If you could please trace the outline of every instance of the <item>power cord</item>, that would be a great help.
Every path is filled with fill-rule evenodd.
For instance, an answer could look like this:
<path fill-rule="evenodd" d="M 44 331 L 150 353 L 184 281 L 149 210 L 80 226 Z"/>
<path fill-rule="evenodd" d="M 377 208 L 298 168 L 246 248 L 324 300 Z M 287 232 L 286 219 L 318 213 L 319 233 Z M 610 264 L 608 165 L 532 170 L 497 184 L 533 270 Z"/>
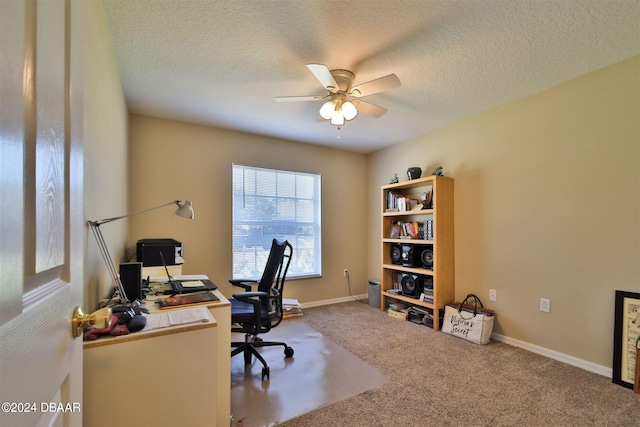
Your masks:
<path fill-rule="evenodd" d="M 368 300 L 366 299 L 359 298 L 356 296 L 354 296 L 351 288 L 350 277 L 348 270 L 346 273 L 347 283 L 349 291 L 351 298 L 358 302 L 365 304 L 368 304 Z"/>

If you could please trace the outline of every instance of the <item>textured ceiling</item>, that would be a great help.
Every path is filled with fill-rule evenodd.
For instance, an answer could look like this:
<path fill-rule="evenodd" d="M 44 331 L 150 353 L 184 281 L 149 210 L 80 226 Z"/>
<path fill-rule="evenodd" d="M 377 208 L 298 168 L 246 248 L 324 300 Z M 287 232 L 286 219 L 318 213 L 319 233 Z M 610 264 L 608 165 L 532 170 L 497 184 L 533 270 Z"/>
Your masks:
<path fill-rule="evenodd" d="M 461 119 L 640 54 L 640 0 L 499 0 L 420 0 L 353 0 L 345 1 L 295 0 L 252 1 L 246 0 L 102 0 L 129 109 L 136 113 L 364 152 L 368 152 L 419 136 Z M 316 122 L 322 101 L 275 103 L 275 96 L 318 95 L 326 93 L 305 64 L 316 63 L 354 71 L 356 85 L 394 72 L 402 82 L 402 87 L 362 98 L 389 111 L 378 119 L 360 114 L 339 129 L 326 122 Z"/>

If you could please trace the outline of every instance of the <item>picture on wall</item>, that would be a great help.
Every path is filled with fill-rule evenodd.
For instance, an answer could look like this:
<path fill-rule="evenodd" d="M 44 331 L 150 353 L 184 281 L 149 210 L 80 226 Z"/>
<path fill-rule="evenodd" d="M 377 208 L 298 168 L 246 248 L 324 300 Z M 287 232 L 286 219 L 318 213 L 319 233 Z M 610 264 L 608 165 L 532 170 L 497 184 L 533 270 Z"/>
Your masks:
<path fill-rule="evenodd" d="M 636 293 L 623 291 L 616 291 L 615 298 L 614 344 L 613 377 L 613 382 L 627 388 L 633 388 L 636 376 L 636 364 L 637 350 L 640 338 L 640 293 Z"/>

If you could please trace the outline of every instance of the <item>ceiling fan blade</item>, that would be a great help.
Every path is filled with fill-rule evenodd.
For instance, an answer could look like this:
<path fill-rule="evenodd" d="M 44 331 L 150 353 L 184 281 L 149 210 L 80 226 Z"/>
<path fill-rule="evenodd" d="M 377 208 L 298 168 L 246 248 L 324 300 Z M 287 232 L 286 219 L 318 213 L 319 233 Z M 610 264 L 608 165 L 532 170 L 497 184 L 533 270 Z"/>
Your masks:
<path fill-rule="evenodd" d="M 389 74 L 389 75 L 367 82 L 357 85 L 351 88 L 351 95 L 355 97 L 361 97 L 388 90 L 400 87 L 401 84 L 399 78 L 394 74 Z"/>
<path fill-rule="evenodd" d="M 335 92 L 339 90 L 339 87 L 333 76 L 327 66 L 322 64 L 307 64 L 308 69 L 313 73 L 317 80 L 321 83 L 323 87 L 331 92 Z"/>
<path fill-rule="evenodd" d="M 311 101 L 322 100 L 326 98 L 328 96 L 318 95 L 316 96 L 287 96 L 277 97 L 274 99 L 278 102 L 285 102 L 306 101 Z"/>
<path fill-rule="evenodd" d="M 363 113 L 369 115 L 373 117 L 378 118 L 386 113 L 387 109 L 383 108 L 367 102 L 360 100 L 353 100 L 352 102 L 356 107 L 359 113 Z"/>

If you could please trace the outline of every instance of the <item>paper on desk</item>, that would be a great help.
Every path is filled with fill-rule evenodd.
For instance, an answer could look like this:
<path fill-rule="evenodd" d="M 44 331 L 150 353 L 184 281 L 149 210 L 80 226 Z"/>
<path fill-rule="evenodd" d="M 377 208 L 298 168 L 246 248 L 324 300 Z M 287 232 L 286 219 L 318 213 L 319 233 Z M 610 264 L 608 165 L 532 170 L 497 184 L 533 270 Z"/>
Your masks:
<path fill-rule="evenodd" d="M 203 274 L 198 275 L 180 275 L 172 276 L 172 280 L 187 281 L 209 280 L 208 276 Z M 156 283 L 164 283 L 168 281 L 168 276 L 149 276 L 149 282 Z M 204 286 L 201 282 L 198 286 Z"/>
<path fill-rule="evenodd" d="M 163 328 L 171 326 L 169 320 L 168 313 L 161 313 L 159 314 L 153 314 L 146 316 L 147 321 L 144 329 L 146 331 L 156 329 Z"/>
<path fill-rule="evenodd" d="M 194 307 L 196 308 L 176 310 L 168 312 L 170 324 L 175 325 L 184 324 L 198 322 L 208 322 L 211 318 L 210 314 L 208 309 L 204 307 Z"/>
<path fill-rule="evenodd" d="M 188 281 L 181 280 L 181 284 L 182 288 L 197 288 L 204 287 L 204 283 L 200 280 L 196 280 Z"/>
<path fill-rule="evenodd" d="M 208 276 L 204 274 L 194 275 L 196 274 L 192 275 L 181 275 L 173 277 L 176 280 L 186 281 L 193 280 L 209 280 Z"/>
<path fill-rule="evenodd" d="M 194 308 L 175 310 L 161 313 L 153 314 L 146 316 L 147 320 L 144 330 L 150 330 L 168 327 L 177 325 L 210 321 L 211 319 L 210 313 L 206 307 L 194 307 Z"/>

